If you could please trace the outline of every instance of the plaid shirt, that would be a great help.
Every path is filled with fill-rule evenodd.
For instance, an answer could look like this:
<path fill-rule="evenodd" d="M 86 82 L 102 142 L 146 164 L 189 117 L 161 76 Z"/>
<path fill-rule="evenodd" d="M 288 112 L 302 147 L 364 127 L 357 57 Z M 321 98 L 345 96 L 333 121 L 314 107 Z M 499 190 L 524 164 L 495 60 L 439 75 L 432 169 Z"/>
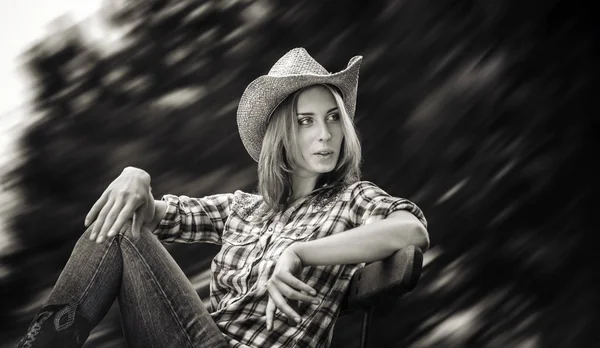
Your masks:
<path fill-rule="evenodd" d="M 214 258 L 211 265 L 211 315 L 232 348 L 251 347 L 326 347 L 330 345 L 334 326 L 341 304 L 352 276 L 363 264 L 357 264 L 305 267 L 298 278 L 318 291 L 319 305 L 293 301 L 292 305 L 302 317 L 302 323 L 294 327 L 288 324 L 285 314 L 277 310 L 275 314 L 273 330 L 267 331 L 265 311 L 268 299 L 266 284 L 273 272 L 278 258 L 287 247 L 294 243 L 317 239 L 338 233 L 385 218 L 394 211 L 406 210 L 412 213 L 427 227 L 426 221 L 421 210 L 413 203 L 405 199 L 392 197 L 371 182 L 362 181 L 349 185 L 315 190 L 311 195 L 294 203 L 283 212 L 265 222 L 260 220 L 263 205 L 261 196 L 237 191 L 232 194 L 220 194 L 199 198 L 183 196 L 165 195 L 162 199 L 168 203 L 166 215 L 153 233 L 164 243 L 179 242 L 187 243 L 200 242 L 214 243 L 222 246 L 220 251 Z"/>

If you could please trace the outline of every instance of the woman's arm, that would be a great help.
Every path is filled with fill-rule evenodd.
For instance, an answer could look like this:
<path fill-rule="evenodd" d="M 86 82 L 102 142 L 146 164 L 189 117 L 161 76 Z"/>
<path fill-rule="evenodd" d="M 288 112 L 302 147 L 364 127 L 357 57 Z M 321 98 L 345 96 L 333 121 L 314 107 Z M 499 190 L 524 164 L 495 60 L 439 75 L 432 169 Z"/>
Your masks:
<path fill-rule="evenodd" d="M 148 201 L 147 206 L 152 205 L 152 218 L 146 219 L 145 225 L 162 243 L 207 243 L 220 244 L 225 223 L 230 213 L 232 203 L 235 195 L 227 192 L 227 194 L 217 194 L 198 198 L 194 198 L 183 195 L 176 195 L 168 194 L 163 196 L 161 200 L 154 200 Z"/>
<path fill-rule="evenodd" d="M 368 263 L 380 260 L 409 245 L 416 245 L 424 251 L 429 248 L 429 238 L 427 230 L 423 223 L 409 211 L 399 210 L 390 214 L 387 218 L 354 228 L 347 231 L 313 241 L 296 243 L 287 248 L 278 260 L 273 275 L 267 284 L 269 299 L 266 310 L 267 329 L 272 329 L 275 308 L 278 308 L 290 318 L 300 323 L 301 319 L 297 312 L 289 306 L 286 299 L 310 302 L 317 299 L 315 290 L 296 277 L 304 266 Z"/>
<path fill-rule="evenodd" d="M 304 266 L 317 265 L 326 265 L 368 263 L 380 260 L 409 245 L 415 245 L 426 251 L 429 247 L 429 236 L 426 228 L 414 215 L 407 211 L 400 210 L 392 213 L 386 218 L 369 224 L 363 225 L 347 231 L 323 238 L 306 242 L 295 243 L 286 250 L 295 253 L 300 259 Z"/>

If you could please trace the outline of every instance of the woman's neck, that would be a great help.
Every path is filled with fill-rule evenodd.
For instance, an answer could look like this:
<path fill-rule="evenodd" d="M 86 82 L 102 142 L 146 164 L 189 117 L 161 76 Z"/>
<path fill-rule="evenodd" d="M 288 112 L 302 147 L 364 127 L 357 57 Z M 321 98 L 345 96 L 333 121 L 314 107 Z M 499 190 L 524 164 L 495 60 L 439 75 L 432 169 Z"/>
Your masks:
<path fill-rule="evenodd" d="M 309 195 L 314 189 L 316 185 L 318 177 L 317 175 L 309 177 L 302 177 L 294 175 L 292 177 L 292 193 L 288 200 L 288 203 L 291 204 L 296 201 Z"/>

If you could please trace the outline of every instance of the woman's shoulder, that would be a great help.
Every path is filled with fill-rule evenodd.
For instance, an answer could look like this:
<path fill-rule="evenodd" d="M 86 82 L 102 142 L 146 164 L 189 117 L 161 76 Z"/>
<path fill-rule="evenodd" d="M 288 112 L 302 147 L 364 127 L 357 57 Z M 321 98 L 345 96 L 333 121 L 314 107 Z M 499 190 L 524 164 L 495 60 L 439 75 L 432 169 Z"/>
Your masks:
<path fill-rule="evenodd" d="M 349 185 L 348 184 L 347 190 L 351 191 L 359 189 L 370 188 L 378 188 L 378 186 L 374 183 L 370 181 L 364 180 L 359 180 L 355 182 Z"/>
<path fill-rule="evenodd" d="M 249 213 L 258 209 L 263 201 L 263 197 L 257 194 L 245 192 L 241 190 L 236 190 L 233 194 L 232 208 L 240 214 L 245 215 Z"/>
<path fill-rule="evenodd" d="M 357 193 L 365 190 L 371 188 L 376 188 L 376 185 L 369 181 L 359 181 L 361 180 L 349 183 L 342 183 L 328 187 L 324 187 L 316 191 L 316 195 L 314 197 L 314 201 L 318 201 L 320 207 L 321 205 L 328 206 L 332 202 L 341 200 L 344 201 L 348 201 L 352 199 Z"/>
<path fill-rule="evenodd" d="M 361 197 L 364 198 L 371 198 L 383 196 L 390 196 L 387 192 L 371 181 L 365 180 L 359 180 L 347 186 L 344 193 L 344 199 L 349 200 L 357 199 Z"/>
<path fill-rule="evenodd" d="M 237 190 L 233 193 L 234 199 L 241 200 L 255 200 L 262 199 L 261 195 L 255 193 L 251 193 L 240 190 Z"/>
<path fill-rule="evenodd" d="M 345 192 L 346 192 L 351 195 L 359 193 L 362 191 L 367 190 L 380 190 L 380 188 L 374 183 L 370 181 L 364 180 L 359 180 L 347 186 Z"/>

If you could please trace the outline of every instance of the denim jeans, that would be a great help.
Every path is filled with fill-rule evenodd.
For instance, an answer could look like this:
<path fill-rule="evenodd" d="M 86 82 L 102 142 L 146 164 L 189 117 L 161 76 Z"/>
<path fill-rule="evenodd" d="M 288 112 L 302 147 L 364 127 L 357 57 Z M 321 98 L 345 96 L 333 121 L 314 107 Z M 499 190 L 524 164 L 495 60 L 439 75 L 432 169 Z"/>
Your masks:
<path fill-rule="evenodd" d="M 80 237 L 65 267 L 47 300 L 34 319 L 18 347 L 81 347 L 91 331 L 105 315 L 114 301 L 118 299 L 124 334 L 129 347 L 202 347 L 219 348 L 228 346 L 220 331 L 208 313 L 190 282 L 163 245 L 146 229 L 142 229 L 140 237 L 136 242 L 131 238 L 130 225 L 126 225 L 117 236 L 100 244 L 89 240 L 90 228 Z"/>

